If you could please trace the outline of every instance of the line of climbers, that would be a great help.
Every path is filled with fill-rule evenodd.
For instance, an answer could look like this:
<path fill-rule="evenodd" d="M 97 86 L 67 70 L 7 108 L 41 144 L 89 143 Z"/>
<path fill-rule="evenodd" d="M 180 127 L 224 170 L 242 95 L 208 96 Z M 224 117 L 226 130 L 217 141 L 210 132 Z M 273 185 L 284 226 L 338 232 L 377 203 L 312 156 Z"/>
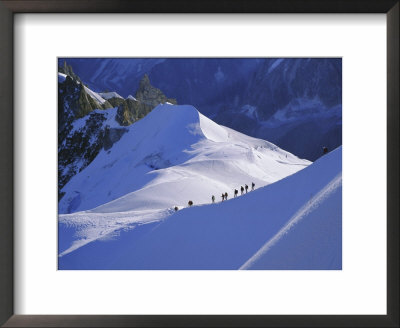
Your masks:
<path fill-rule="evenodd" d="M 241 186 L 240 191 L 241 191 L 241 195 L 243 195 L 244 191 L 246 193 L 248 192 L 248 188 L 249 188 L 247 184 L 245 184 L 245 187 Z M 238 191 L 239 192 L 236 188 L 234 191 L 234 197 L 235 199 L 238 195 Z M 255 186 L 254 182 L 252 182 L 252 186 L 251 190 L 253 191 Z M 227 199 L 226 197 L 225 200 Z"/>
<path fill-rule="evenodd" d="M 245 184 L 245 187 L 241 186 L 240 191 L 241 189 L 241 194 L 242 196 L 244 192 L 247 193 L 249 188 L 247 184 Z M 229 199 L 228 198 L 228 193 L 226 192 L 221 194 L 222 201 Z M 234 191 L 234 197 L 235 199 L 238 195 L 238 191 L 236 188 Z M 193 205 L 193 201 L 189 200 L 188 203 L 188 207 L 190 207 Z M 252 186 L 251 190 L 253 191 L 255 187 L 255 183 L 253 181 L 251 186 Z M 213 194 L 211 198 L 213 204 L 214 202 L 215 204 L 215 197 Z M 178 211 L 179 208 L 176 205 L 173 210 Z"/>
<path fill-rule="evenodd" d="M 244 191 L 247 193 L 249 188 L 247 184 L 245 184 L 245 187 L 241 186 L 240 191 L 241 191 L 241 195 L 243 195 Z M 229 199 L 228 198 L 228 193 L 226 192 L 221 194 L 222 201 Z M 327 154 L 328 153 L 328 149 L 327 147 L 323 147 L 323 155 Z M 234 197 L 235 199 L 238 195 L 238 190 L 236 189 L 234 189 Z M 190 200 L 189 200 L 188 205 L 190 208 L 193 204 L 194 203 Z M 212 203 L 215 203 L 215 197 L 213 194 L 211 198 L 212 199 Z M 255 186 L 254 182 L 252 182 L 252 186 L 251 190 L 253 191 Z M 176 206 L 174 207 L 175 211 L 178 211 L 178 207 Z"/>

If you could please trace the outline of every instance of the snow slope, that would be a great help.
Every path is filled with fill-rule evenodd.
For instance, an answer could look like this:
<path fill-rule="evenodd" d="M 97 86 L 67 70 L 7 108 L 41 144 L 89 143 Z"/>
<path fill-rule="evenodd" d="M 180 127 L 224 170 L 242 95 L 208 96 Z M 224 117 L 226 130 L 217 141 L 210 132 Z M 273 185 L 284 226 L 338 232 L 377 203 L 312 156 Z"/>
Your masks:
<path fill-rule="evenodd" d="M 188 200 L 192 200 L 195 204 L 209 204 L 213 194 L 219 202 L 222 192 L 228 192 L 230 199 L 233 195 L 233 190 L 252 182 L 258 187 L 269 184 L 296 172 L 310 164 L 266 141 L 249 137 L 227 128 L 218 125 L 201 114 L 192 106 L 159 105 L 146 117 L 129 127 L 127 132 L 107 152 L 103 149 L 91 163 L 67 183 L 62 190 L 65 194 L 59 203 L 59 213 L 73 213 L 68 215 L 60 215 L 59 220 L 64 227 L 73 227 L 74 231 L 70 237 L 68 232 L 60 237 L 64 246 L 59 249 L 59 254 L 66 254 L 88 243 L 123 229 L 131 229 L 139 224 L 163 220 L 173 212 L 174 205 L 180 208 L 187 206 Z"/>
<path fill-rule="evenodd" d="M 341 148 L 299 172 L 278 182 L 229 202 L 215 206 L 205 206 L 182 211 L 170 217 L 139 241 L 129 259 L 129 267 L 145 269 L 341 269 Z M 124 262 L 128 259 L 120 259 Z"/>
<path fill-rule="evenodd" d="M 192 106 L 159 105 L 146 117 L 129 127 L 129 131 L 108 151 L 102 150 L 90 165 L 71 179 L 62 191 L 66 193 L 59 203 L 59 213 L 68 213 L 85 210 L 109 212 L 143 209 L 162 209 L 177 205 L 185 206 L 190 198 L 195 204 L 208 203 L 213 193 L 217 198 L 223 192 L 228 192 L 231 198 L 234 189 L 254 181 L 257 187 L 274 182 L 307 166 L 310 162 L 302 160 L 266 141 L 249 137 L 224 127 L 218 125 L 201 114 Z"/>
<path fill-rule="evenodd" d="M 340 173 L 299 209 L 279 231 L 269 240 L 248 260 L 239 268 L 242 269 L 330 269 L 341 269 L 341 201 L 342 195 L 341 191 L 342 177 Z"/>
<path fill-rule="evenodd" d="M 175 213 L 171 210 L 160 215 L 167 215 L 165 219 L 159 222 L 150 220 L 146 223 L 138 224 L 132 229 L 124 229 L 79 247 L 59 257 L 59 269 L 66 269 L 303 269 L 327 269 L 340 270 L 342 265 L 342 187 L 341 165 L 342 161 L 342 151 L 341 147 L 324 156 L 308 167 L 275 183 L 266 186 L 239 197 L 220 203 L 186 208 Z M 61 223 L 68 220 L 66 216 L 61 216 L 60 228 L 63 234 L 74 231 L 74 226 Z"/>

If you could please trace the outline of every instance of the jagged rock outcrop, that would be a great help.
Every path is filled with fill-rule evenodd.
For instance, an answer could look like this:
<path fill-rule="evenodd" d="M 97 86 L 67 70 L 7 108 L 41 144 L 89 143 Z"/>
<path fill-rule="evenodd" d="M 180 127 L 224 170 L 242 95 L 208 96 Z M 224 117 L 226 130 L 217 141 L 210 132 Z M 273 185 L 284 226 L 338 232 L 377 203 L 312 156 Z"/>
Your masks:
<path fill-rule="evenodd" d="M 150 84 L 150 80 L 147 74 L 145 74 L 139 84 L 139 87 L 136 93 L 135 97 L 138 101 L 153 107 L 153 108 L 159 104 L 167 102 L 171 103 L 176 104 L 176 100 L 174 99 L 167 98 L 160 89 L 154 87 Z"/>
<path fill-rule="evenodd" d="M 80 78 L 74 72 L 71 65 L 68 65 L 65 59 L 62 66 L 59 66 L 58 70 L 59 72 L 64 74 L 68 76 L 77 81 L 81 82 Z"/>
<path fill-rule="evenodd" d="M 152 109 L 161 103 L 165 103 L 168 102 L 173 104 L 177 104 L 176 99 L 167 98 L 162 91 L 152 86 L 148 76 L 146 74 L 139 83 L 139 87 L 135 96 L 136 100 L 129 98 L 125 99 L 123 103 L 119 105 L 116 119 L 122 126 L 127 126 L 142 118 L 148 114 Z"/>
<path fill-rule="evenodd" d="M 116 97 L 112 97 L 114 98 L 109 98 L 108 101 L 111 105 L 113 107 L 117 107 L 121 105 L 125 102 L 125 99 L 120 98 Z"/>

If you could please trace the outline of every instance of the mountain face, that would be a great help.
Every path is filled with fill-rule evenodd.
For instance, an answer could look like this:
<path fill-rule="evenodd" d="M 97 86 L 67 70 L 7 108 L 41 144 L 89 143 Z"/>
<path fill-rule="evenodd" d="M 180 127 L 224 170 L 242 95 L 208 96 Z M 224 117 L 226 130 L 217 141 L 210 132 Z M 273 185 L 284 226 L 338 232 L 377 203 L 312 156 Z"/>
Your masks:
<path fill-rule="evenodd" d="M 66 136 L 59 142 L 58 153 L 59 200 L 65 195 L 61 190 L 68 181 L 93 161 L 102 149 L 108 150 L 127 130 L 118 125 L 115 121 L 116 108 L 108 110 L 94 110 L 88 115 L 82 118 L 76 120 L 71 124 L 71 128 Z"/>
<path fill-rule="evenodd" d="M 268 140 L 300 157 L 314 160 L 322 155 L 322 147 L 333 149 L 341 145 L 342 141 L 341 132 L 342 88 L 341 59 L 320 59 L 316 58 L 292 59 L 271 59 L 178 59 L 168 59 L 154 67 L 149 75 L 154 84 L 176 97 L 179 103 L 189 103 L 194 105 L 203 113 L 219 123 L 251 136 Z"/>
<path fill-rule="evenodd" d="M 269 119 L 278 111 L 288 107 L 291 103 L 295 103 L 299 107 L 306 107 L 306 103 L 313 101 L 318 100 L 319 104 L 322 108 L 331 108 L 342 103 L 341 70 L 341 59 L 276 59 L 265 61 L 260 66 L 248 85 L 245 95 L 245 101 L 261 110 L 258 113 L 263 121 Z"/>
<path fill-rule="evenodd" d="M 147 115 L 155 106 L 166 101 L 175 102 L 167 98 L 162 92 L 151 85 L 147 75 L 140 84 L 140 100 L 132 98 L 124 99 L 115 92 L 103 93 L 97 93 L 86 87 L 79 77 L 65 62 L 58 72 L 58 125 L 59 129 L 58 140 L 58 174 L 59 200 L 65 195 L 61 190 L 70 179 L 93 161 L 101 149 L 108 150 L 127 131 L 125 127 Z"/>
<path fill-rule="evenodd" d="M 112 80 L 113 88 L 125 96 L 132 93 L 132 84 L 137 86 L 143 74 L 147 73 L 153 85 L 176 99 L 178 103 L 192 104 L 201 112 L 218 123 L 252 136 L 269 140 L 301 157 L 313 160 L 322 155 L 322 147 L 335 148 L 341 144 L 342 92 L 342 70 L 340 58 L 256 58 L 252 59 L 208 58 L 169 58 L 167 59 L 115 59 L 99 60 L 95 69 L 96 62 L 91 63 L 86 59 L 68 59 L 69 63 L 77 66 L 90 81 L 95 81 L 99 91 L 109 86 L 108 79 Z M 106 71 L 100 73 L 100 68 Z M 118 77 L 111 76 L 118 73 Z"/>
<path fill-rule="evenodd" d="M 107 114 L 100 111 L 94 112 L 97 108 L 105 109 L 112 106 L 106 101 L 101 102 L 90 95 L 91 91 L 85 87 L 83 83 L 62 73 L 59 73 L 58 104 L 58 174 L 59 200 L 63 195 L 60 191 L 67 181 L 95 158 L 103 144 L 105 135 L 105 130 L 101 128 Z M 76 129 L 77 123 L 81 125 L 80 129 Z M 86 124 L 80 124 L 83 120 Z"/>

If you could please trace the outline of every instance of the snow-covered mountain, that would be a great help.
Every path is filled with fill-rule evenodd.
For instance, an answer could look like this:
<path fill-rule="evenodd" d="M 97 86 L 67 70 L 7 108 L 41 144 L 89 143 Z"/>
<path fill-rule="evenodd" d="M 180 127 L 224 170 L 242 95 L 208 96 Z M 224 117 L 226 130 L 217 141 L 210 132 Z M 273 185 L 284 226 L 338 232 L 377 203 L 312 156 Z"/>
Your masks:
<path fill-rule="evenodd" d="M 341 269 L 342 259 L 341 183 L 342 179 L 341 171 L 342 151 L 338 148 L 302 170 L 278 181 L 224 202 L 218 201 L 214 205 L 209 201 L 181 209 L 175 213 L 174 208 L 164 208 L 157 206 L 152 210 L 146 209 L 151 207 L 151 201 L 136 210 L 129 210 L 130 206 L 135 207 L 134 193 L 93 210 L 59 216 L 59 269 L 66 269 L 268 269 Z M 200 194 L 205 186 L 200 186 L 194 191 Z M 161 187 L 159 197 L 164 198 L 164 191 Z M 157 184 L 149 185 L 155 192 Z M 165 179 L 158 184 L 168 183 Z M 179 188 L 177 180 L 174 188 Z M 181 186 L 187 185 L 183 179 Z M 278 149 L 278 157 L 282 153 Z"/>
<path fill-rule="evenodd" d="M 249 137 L 228 128 L 218 125 L 198 112 L 193 106 L 167 105 L 158 106 L 144 118 L 127 128 L 127 132 L 108 150 L 103 149 L 91 163 L 68 182 L 61 191 L 65 194 L 59 203 L 59 213 L 73 213 L 59 216 L 60 227 L 60 254 L 65 255 L 91 242 L 118 233 L 123 229 L 130 229 L 149 222 L 161 221 L 174 212 L 175 205 L 180 209 L 186 207 L 190 199 L 195 205 L 209 204 L 213 194 L 219 203 L 222 199 L 221 194 L 227 192 L 229 198 L 233 198 L 233 189 L 238 189 L 240 196 L 240 187 L 247 184 L 250 190 L 253 181 L 257 188 L 270 184 L 302 169 L 311 163 L 306 160 L 302 160 L 266 141 Z M 71 233 L 64 232 L 72 227 L 75 236 L 71 239 Z"/>
<path fill-rule="evenodd" d="M 106 89 L 114 90 L 125 97 L 134 92 L 137 85 L 144 74 L 148 74 L 153 85 L 175 99 L 181 104 L 192 104 L 202 113 L 216 122 L 251 136 L 268 140 L 300 157 L 314 160 L 322 155 L 321 148 L 325 146 L 332 150 L 341 145 L 342 93 L 342 62 L 340 58 L 215 58 L 119 59 L 115 58 L 95 59 L 65 59 L 73 65 L 85 81 L 90 81 L 97 92 Z"/>
<path fill-rule="evenodd" d="M 190 199 L 196 204 L 210 202 L 212 193 L 218 197 L 223 192 L 228 192 L 232 196 L 233 189 L 252 182 L 259 186 L 271 183 L 291 174 L 308 165 L 308 161 L 299 159 L 295 156 L 266 141 L 246 136 L 228 128 L 218 125 L 200 113 L 192 106 L 159 105 L 143 119 L 128 127 L 128 131 L 109 149 L 102 149 L 90 165 L 73 177 L 61 190 L 65 194 L 59 204 L 59 213 L 68 213 L 92 209 L 101 205 L 102 210 L 110 211 L 155 208 L 169 208 L 176 205 L 185 206 Z"/>
<path fill-rule="evenodd" d="M 58 172 L 59 200 L 65 194 L 60 190 L 69 180 L 73 176 L 87 166 L 97 155 L 102 148 L 108 150 L 127 130 L 123 127 L 129 125 L 145 116 L 159 103 L 176 103 L 175 99 L 169 99 L 158 89 L 152 86 L 146 74 L 142 79 L 136 94 L 137 99 L 131 96 L 124 100 L 117 92 L 98 93 L 87 87 L 68 65 L 64 62 L 63 66 L 58 69 L 68 74 L 58 72 Z"/>

